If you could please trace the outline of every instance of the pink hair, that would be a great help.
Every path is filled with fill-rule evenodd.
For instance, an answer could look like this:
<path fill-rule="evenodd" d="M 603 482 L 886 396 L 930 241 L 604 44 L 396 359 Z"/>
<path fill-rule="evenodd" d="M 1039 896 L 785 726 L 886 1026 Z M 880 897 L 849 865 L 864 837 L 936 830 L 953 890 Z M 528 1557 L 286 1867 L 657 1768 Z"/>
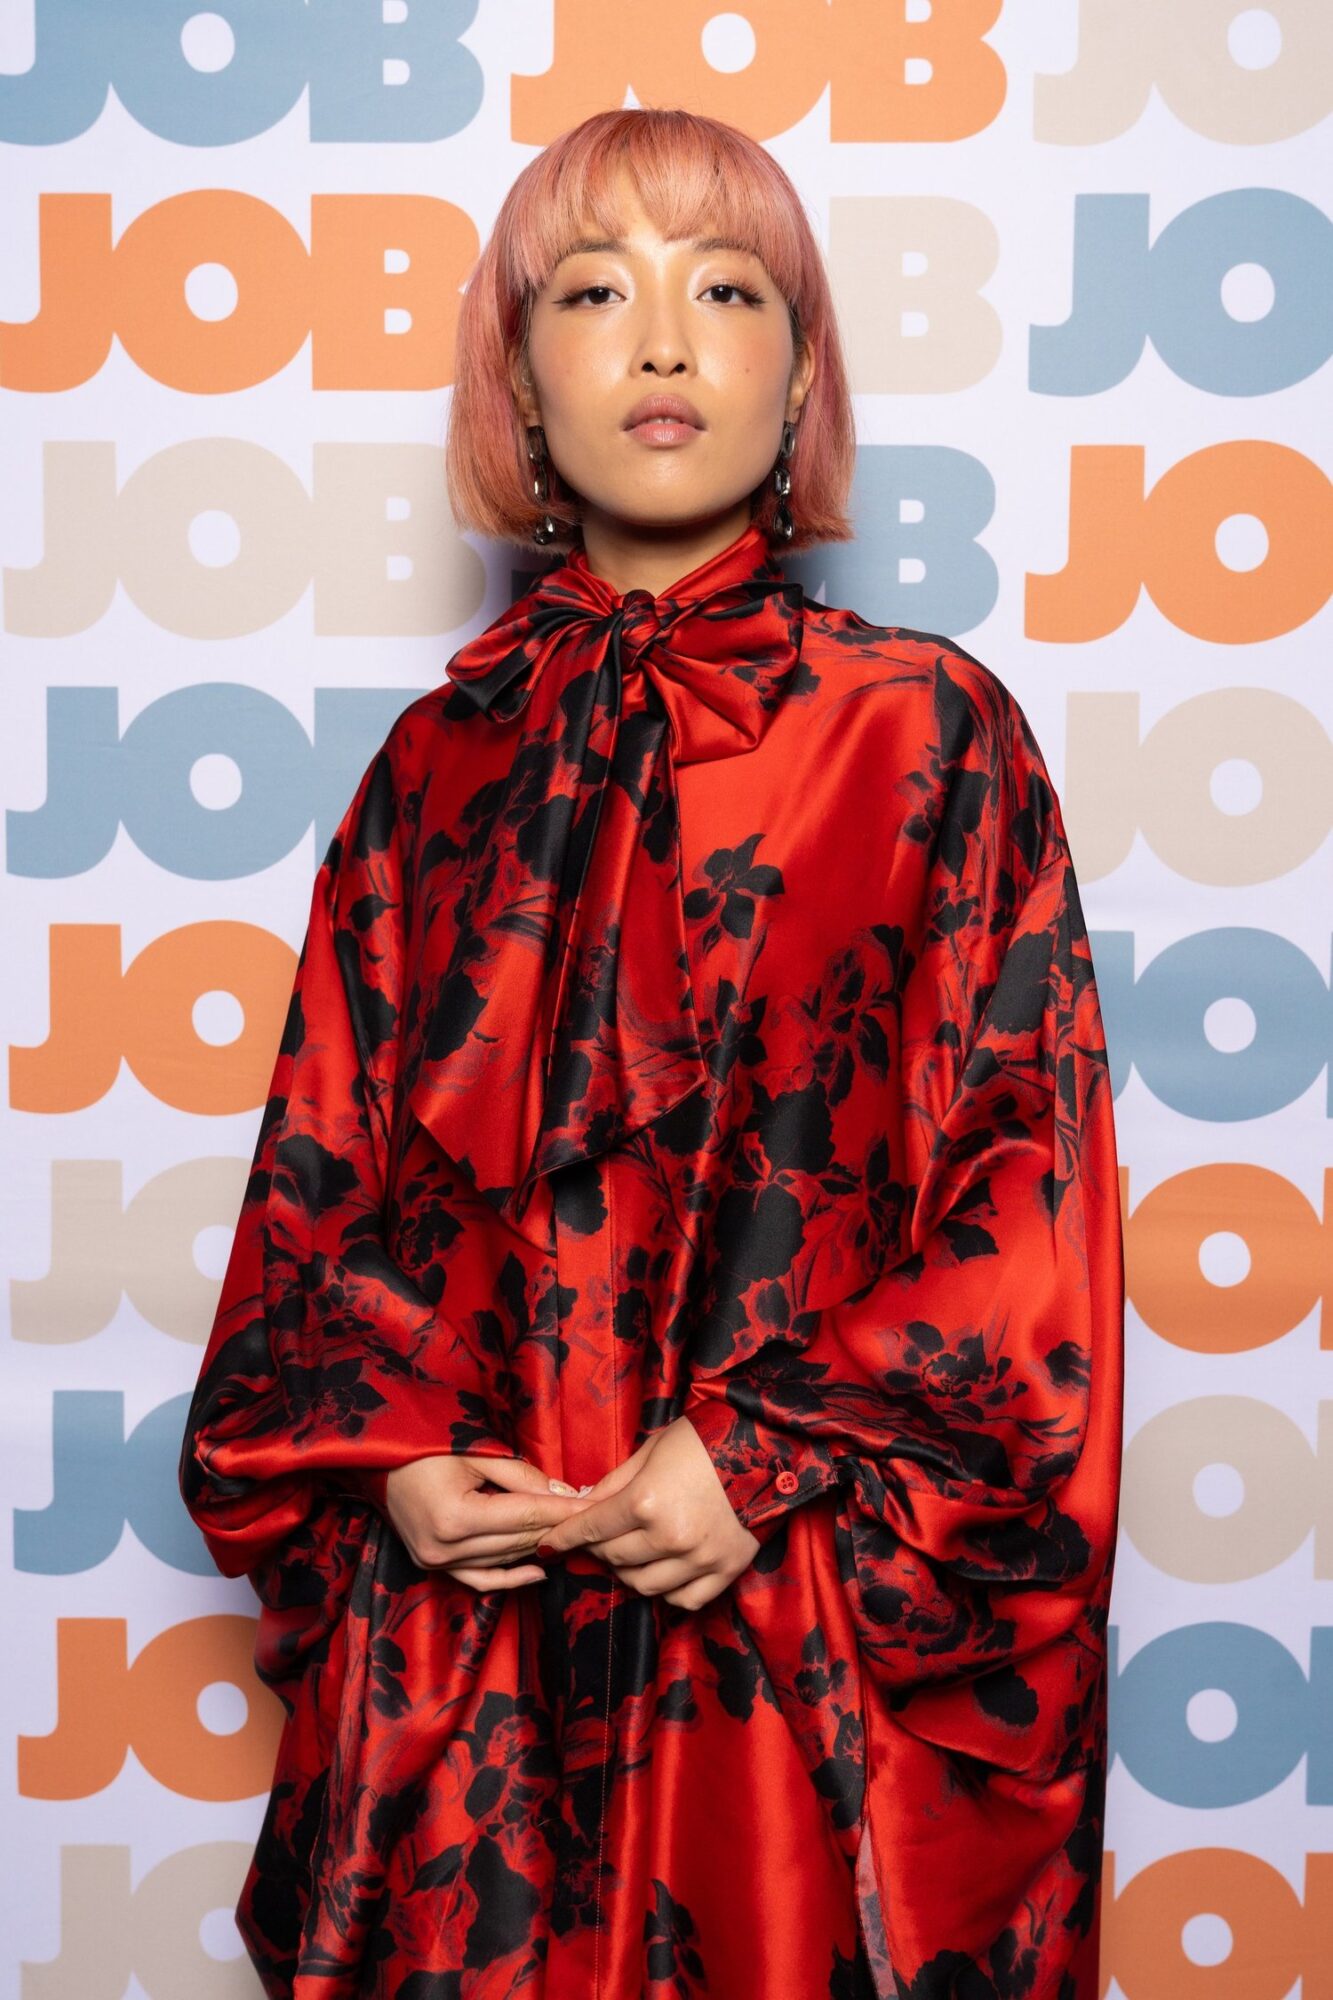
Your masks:
<path fill-rule="evenodd" d="M 758 142 L 724 122 L 680 109 L 624 109 L 597 112 L 553 141 L 523 169 L 509 190 L 461 299 L 446 447 L 446 475 L 454 520 L 465 529 L 527 545 L 544 510 L 551 513 L 564 540 L 577 536 L 577 503 L 549 464 L 550 503 L 546 510 L 533 497 L 531 464 L 510 373 L 510 360 L 526 346 L 531 305 L 570 242 L 589 226 L 602 235 L 616 231 L 616 178 L 627 168 L 648 217 L 666 237 L 722 232 L 751 247 L 788 303 L 795 353 L 808 344 L 815 361 L 815 375 L 801 409 L 791 458 L 793 537 L 787 549 L 854 537 L 845 509 L 856 457 L 855 425 L 834 308 L 824 262 L 795 187 L 780 165 Z M 759 491 L 751 516 L 770 533 L 778 502 L 770 477 Z"/>

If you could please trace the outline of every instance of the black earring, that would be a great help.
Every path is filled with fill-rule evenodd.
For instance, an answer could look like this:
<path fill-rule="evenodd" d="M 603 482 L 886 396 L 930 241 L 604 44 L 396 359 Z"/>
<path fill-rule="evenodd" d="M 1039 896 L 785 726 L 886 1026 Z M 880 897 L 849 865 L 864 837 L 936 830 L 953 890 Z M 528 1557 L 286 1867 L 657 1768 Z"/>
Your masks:
<path fill-rule="evenodd" d="M 528 426 L 527 437 L 527 451 L 530 462 L 534 465 L 533 490 L 534 499 L 546 507 L 549 501 L 548 463 L 545 451 L 544 431 L 540 425 Z M 533 541 L 544 548 L 554 540 L 558 532 L 555 520 L 547 510 L 542 520 L 533 530 Z"/>
<path fill-rule="evenodd" d="M 791 475 L 787 464 L 795 444 L 795 426 L 789 422 L 784 422 L 781 446 L 774 472 L 774 484 L 780 503 L 774 519 L 774 534 L 784 541 L 790 542 L 794 532 L 794 523 L 787 503 L 791 492 Z"/>

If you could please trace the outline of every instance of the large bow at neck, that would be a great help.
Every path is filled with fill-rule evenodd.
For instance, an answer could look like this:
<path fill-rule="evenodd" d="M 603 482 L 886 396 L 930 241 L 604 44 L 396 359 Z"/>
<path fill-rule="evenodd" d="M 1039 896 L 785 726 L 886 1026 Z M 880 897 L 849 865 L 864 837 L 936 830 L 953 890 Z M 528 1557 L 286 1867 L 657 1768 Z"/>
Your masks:
<path fill-rule="evenodd" d="M 480 792 L 469 810 L 484 808 L 448 964 L 422 976 L 427 1017 L 409 1107 L 499 1211 L 518 1224 L 538 1176 L 613 1148 L 708 1081 L 689 970 L 675 766 L 745 753 L 757 746 L 800 673 L 804 592 L 784 576 L 761 529 L 753 525 L 657 598 L 641 588 L 620 594 L 590 569 L 582 548 L 554 567 L 449 662 L 449 680 L 475 707 L 474 725 L 503 729 L 513 740 L 502 778 Z"/>

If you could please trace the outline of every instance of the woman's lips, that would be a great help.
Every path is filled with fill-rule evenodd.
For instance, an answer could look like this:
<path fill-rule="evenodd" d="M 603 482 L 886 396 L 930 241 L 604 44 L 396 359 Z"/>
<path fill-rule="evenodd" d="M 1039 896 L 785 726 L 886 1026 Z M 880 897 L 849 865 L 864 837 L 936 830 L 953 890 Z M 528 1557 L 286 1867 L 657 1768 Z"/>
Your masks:
<path fill-rule="evenodd" d="M 681 443 L 700 434 L 697 426 L 674 418 L 660 417 L 650 417 L 629 428 L 628 434 L 647 444 L 656 445 L 673 445 Z"/>

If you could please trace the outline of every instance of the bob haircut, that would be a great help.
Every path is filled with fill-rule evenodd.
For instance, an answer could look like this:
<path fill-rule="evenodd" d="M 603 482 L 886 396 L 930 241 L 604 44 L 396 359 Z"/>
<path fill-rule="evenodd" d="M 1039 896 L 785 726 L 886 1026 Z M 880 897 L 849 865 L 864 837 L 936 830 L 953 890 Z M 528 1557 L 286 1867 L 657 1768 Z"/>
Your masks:
<path fill-rule="evenodd" d="M 572 542 L 579 534 L 579 502 L 548 460 L 549 503 L 538 502 L 510 370 L 512 361 L 526 350 L 532 303 L 570 243 L 589 225 L 601 234 L 617 228 L 616 180 L 627 169 L 648 217 L 665 236 L 677 237 L 717 230 L 752 248 L 789 306 L 795 355 L 811 347 L 816 369 L 800 415 L 789 465 L 794 533 L 783 549 L 854 538 L 845 509 L 856 460 L 855 426 L 834 308 L 824 263 L 795 186 L 763 146 L 724 121 L 674 108 L 625 108 L 596 113 L 551 142 L 514 180 L 461 297 L 445 455 L 446 477 L 454 520 L 465 529 L 531 546 L 533 530 L 548 511 L 557 524 L 557 540 Z M 752 495 L 752 517 L 771 535 L 779 498 L 769 476 Z"/>

